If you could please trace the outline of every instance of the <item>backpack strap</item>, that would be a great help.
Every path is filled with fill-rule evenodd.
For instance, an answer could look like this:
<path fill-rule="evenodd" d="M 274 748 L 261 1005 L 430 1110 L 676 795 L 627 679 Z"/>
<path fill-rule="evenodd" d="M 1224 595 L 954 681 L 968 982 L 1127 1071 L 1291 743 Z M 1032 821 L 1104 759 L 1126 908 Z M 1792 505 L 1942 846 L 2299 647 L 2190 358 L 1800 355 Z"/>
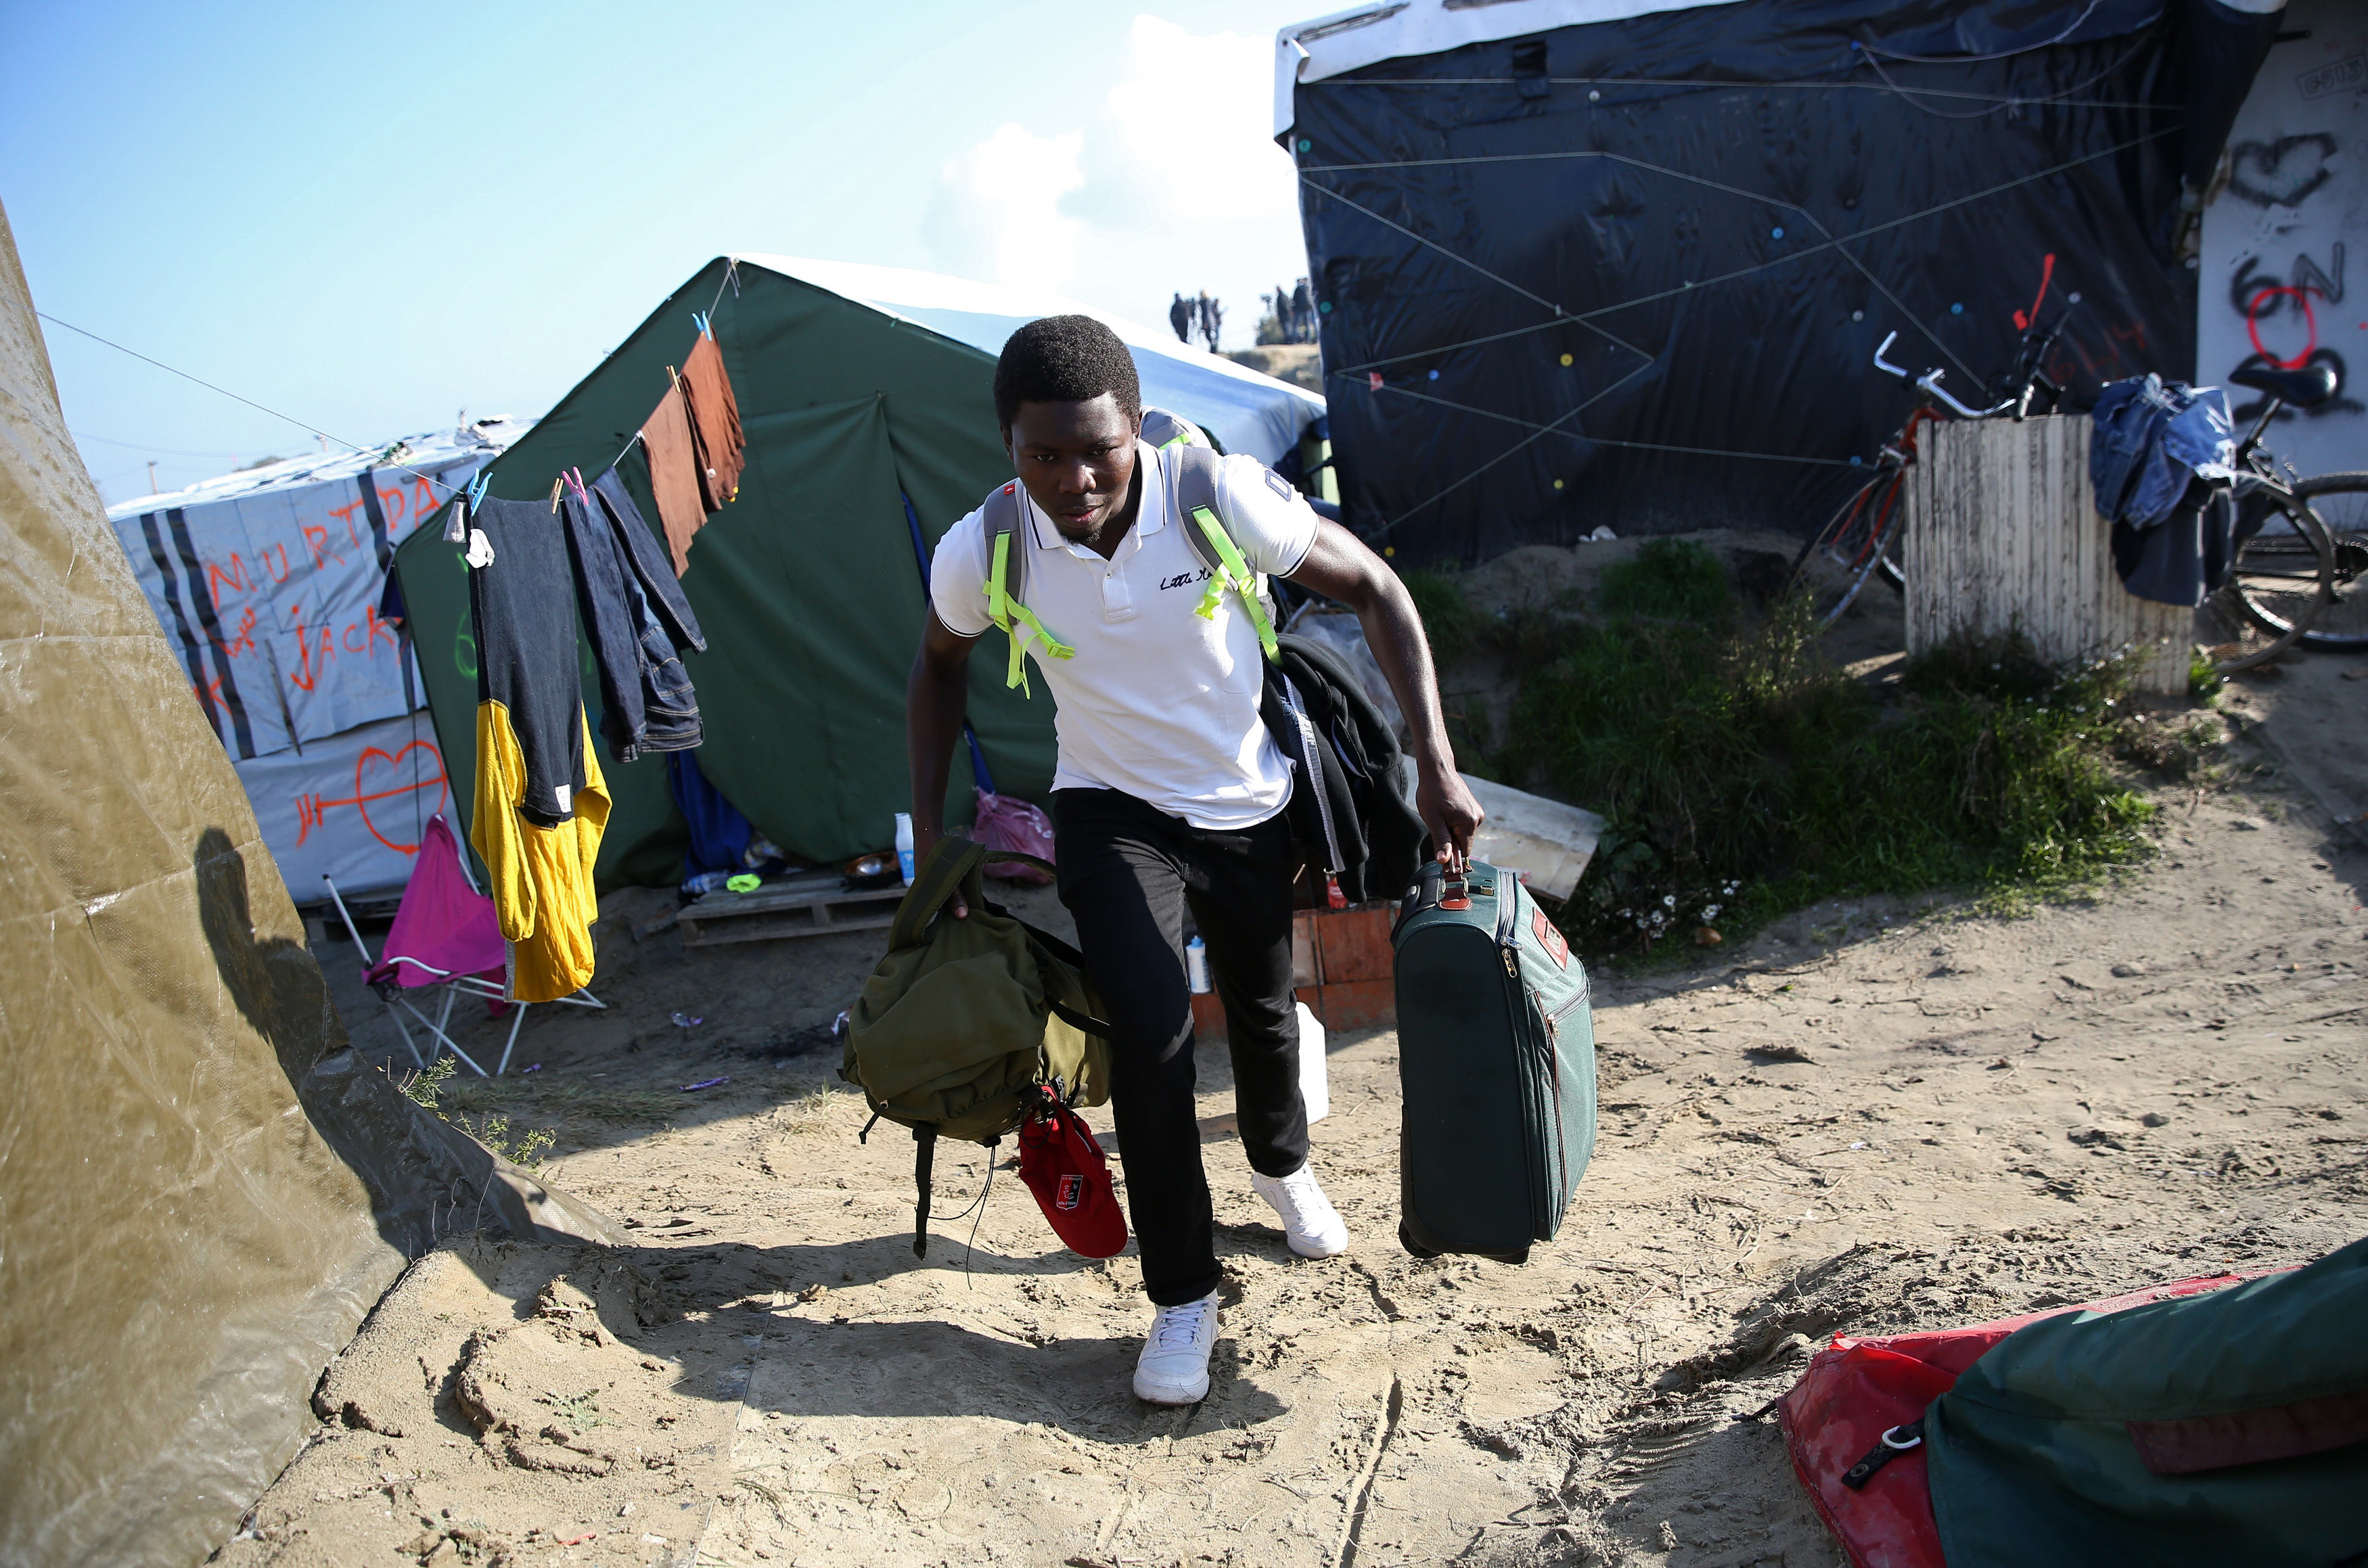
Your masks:
<path fill-rule="evenodd" d="M 1156 449 L 1163 450 L 1188 446 L 1208 447 L 1212 444 L 1199 426 L 1179 415 L 1154 405 L 1142 409 L 1141 438 Z"/>
<path fill-rule="evenodd" d="M 1278 658 L 1278 645 L 1267 604 L 1264 574 L 1252 572 L 1221 521 L 1218 505 L 1219 454 L 1205 447 L 1187 444 L 1169 450 L 1170 473 L 1176 491 L 1178 508 L 1189 541 L 1211 574 L 1197 614 L 1212 620 L 1227 586 L 1235 590 L 1253 625 L 1267 660 Z"/>
<path fill-rule="evenodd" d="M 1005 631 L 1010 642 L 1006 687 L 1016 687 L 1030 695 L 1023 655 L 1026 639 L 1032 634 L 1039 642 L 1043 655 L 1063 660 L 1074 656 L 1074 649 L 1059 641 L 1023 603 L 1031 549 L 1024 528 L 1025 507 L 1016 479 L 991 494 L 982 510 L 990 564 L 988 580 L 983 585 L 990 621 Z"/>
<path fill-rule="evenodd" d="M 929 922 L 958 890 L 972 908 L 985 906 L 981 870 L 986 862 L 1018 862 L 1052 874 L 1055 869 L 1052 863 L 1023 852 L 988 848 L 976 841 L 950 833 L 940 837 L 925 861 L 916 869 L 915 879 L 900 904 L 890 932 L 889 947 L 893 950 L 919 941 Z"/>
<path fill-rule="evenodd" d="M 979 872 L 987 854 L 985 847 L 975 841 L 949 834 L 940 837 L 916 873 L 915 880 L 899 906 L 890 932 L 889 945 L 891 951 L 917 943 L 929 922 L 958 890 L 973 906 L 984 900 Z"/>

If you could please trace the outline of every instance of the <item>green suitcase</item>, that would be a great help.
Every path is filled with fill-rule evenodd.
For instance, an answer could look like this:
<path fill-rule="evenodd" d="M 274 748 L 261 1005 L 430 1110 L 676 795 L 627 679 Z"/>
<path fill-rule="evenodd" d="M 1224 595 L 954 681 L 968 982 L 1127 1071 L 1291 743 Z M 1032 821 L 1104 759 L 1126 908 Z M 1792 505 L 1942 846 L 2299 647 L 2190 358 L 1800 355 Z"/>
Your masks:
<path fill-rule="evenodd" d="M 1400 1241 L 1417 1257 L 1454 1252 L 1523 1262 L 1532 1243 L 1552 1240 L 1592 1152 L 1596 1123 L 1595 1052 L 1588 977 L 1562 936 L 1515 877 L 1476 861 L 1462 878 L 1428 864 L 1403 905 L 1394 934 L 1402 1096 Z"/>

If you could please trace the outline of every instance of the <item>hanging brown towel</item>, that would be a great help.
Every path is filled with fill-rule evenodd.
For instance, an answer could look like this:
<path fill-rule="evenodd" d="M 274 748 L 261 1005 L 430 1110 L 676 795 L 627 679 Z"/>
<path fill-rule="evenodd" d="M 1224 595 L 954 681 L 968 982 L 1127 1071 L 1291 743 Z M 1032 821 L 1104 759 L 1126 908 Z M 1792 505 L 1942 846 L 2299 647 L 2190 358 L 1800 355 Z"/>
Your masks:
<path fill-rule="evenodd" d="M 735 497 L 745 462 L 745 441 L 735 397 L 716 340 L 702 334 L 697 340 L 681 370 L 681 386 L 689 403 L 692 437 L 699 460 L 699 475 L 706 511 L 712 513 Z"/>
<path fill-rule="evenodd" d="M 687 571 L 687 554 L 695 534 L 705 523 L 708 509 L 703 504 L 700 467 L 683 386 L 679 382 L 666 394 L 643 426 L 642 435 L 650 467 L 650 478 L 663 531 L 666 537 L 677 579 Z"/>

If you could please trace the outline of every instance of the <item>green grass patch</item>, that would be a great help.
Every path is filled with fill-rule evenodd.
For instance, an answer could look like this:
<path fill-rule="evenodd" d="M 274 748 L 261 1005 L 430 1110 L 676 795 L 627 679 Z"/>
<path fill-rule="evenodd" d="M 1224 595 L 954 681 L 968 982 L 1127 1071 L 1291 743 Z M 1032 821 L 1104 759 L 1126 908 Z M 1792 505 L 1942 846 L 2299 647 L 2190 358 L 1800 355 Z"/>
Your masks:
<path fill-rule="evenodd" d="M 1747 623 L 1717 557 L 1695 544 L 1657 540 L 1605 574 L 1600 619 L 1560 628 L 1560 651 L 1525 681 L 1497 776 L 1532 782 L 1606 815 L 1611 826 L 1562 920 L 1589 952 L 1640 954 L 1711 924 L 1732 935 L 1818 899 L 1958 887 L 1991 892 L 2063 887 L 2143 857 L 2151 810 L 2112 764 L 2130 728 L 2126 662 L 2053 669 L 2013 644 L 1944 650 L 1910 662 L 1898 704 L 1886 708 L 1823 657 L 1807 603 L 1787 600 L 1760 623 Z"/>
<path fill-rule="evenodd" d="M 1447 661 L 1462 657 L 1478 643 L 1483 629 L 1481 617 L 1469 602 L 1458 573 L 1420 569 L 1404 574 L 1402 580 L 1415 604 L 1436 661 Z"/>
<path fill-rule="evenodd" d="M 2195 701 L 2208 703 L 2217 697 L 2226 685 L 2226 676 L 2221 674 L 2209 655 L 2199 649 L 2192 656 L 2188 676 L 2189 695 Z"/>

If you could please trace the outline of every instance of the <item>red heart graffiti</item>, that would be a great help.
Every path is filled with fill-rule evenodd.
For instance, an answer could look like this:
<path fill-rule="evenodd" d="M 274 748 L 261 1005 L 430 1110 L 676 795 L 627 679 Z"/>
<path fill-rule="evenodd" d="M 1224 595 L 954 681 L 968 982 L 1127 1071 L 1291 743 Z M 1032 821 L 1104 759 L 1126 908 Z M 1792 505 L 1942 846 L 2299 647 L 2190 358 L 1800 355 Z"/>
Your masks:
<path fill-rule="evenodd" d="M 372 802 L 421 797 L 426 809 L 416 813 L 419 823 L 442 810 L 448 791 L 447 776 L 440 752 L 431 741 L 413 741 L 392 754 L 376 746 L 365 747 L 357 762 L 355 802 L 367 828 L 381 844 L 401 854 L 416 854 L 419 846 L 416 841 L 404 842 L 382 834 L 371 817 Z M 401 764 L 414 751 L 425 751 L 433 773 L 424 767 L 416 782 L 401 774 Z M 369 778 L 373 757 L 394 774 L 395 780 L 390 788 L 373 790 Z M 425 800 L 431 789 L 434 795 L 432 802 Z"/>

